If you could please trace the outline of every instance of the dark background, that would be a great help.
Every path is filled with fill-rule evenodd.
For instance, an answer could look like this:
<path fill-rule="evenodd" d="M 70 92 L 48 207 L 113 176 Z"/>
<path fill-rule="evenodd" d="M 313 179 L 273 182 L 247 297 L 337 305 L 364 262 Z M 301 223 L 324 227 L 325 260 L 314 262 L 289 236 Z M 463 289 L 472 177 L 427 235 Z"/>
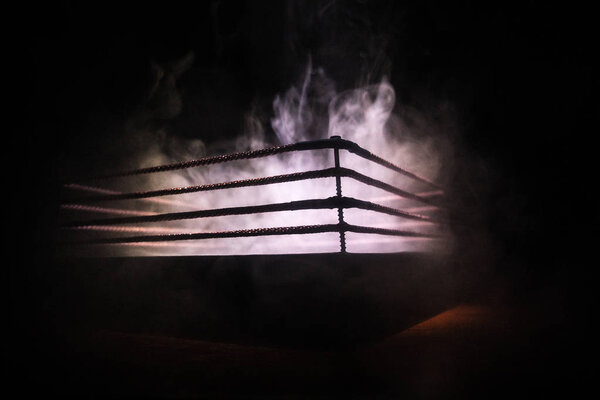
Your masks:
<path fill-rule="evenodd" d="M 39 340 L 40 326 L 53 317 L 38 304 L 49 291 L 46 264 L 54 250 L 53 233 L 57 218 L 56 206 L 61 182 L 67 176 L 120 158 L 117 144 L 125 139 L 118 127 L 142 105 L 153 78 L 152 62 L 167 67 L 193 50 L 195 62 L 177 83 L 184 103 L 179 116 L 156 121 L 172 135 L 199 138 L 208 143 L 239 135 L 245 113 L 255 108 L 268 117 L 273 97 L 298 81 L 310 52 L 314 65 L 323 65 L 341 88 L 354 88 L 370 72 L 375 79 L 388 73 L 400 101 L 425 112 L 443 101 L 452 105 L 456 119 L 452 135 L 457 161 L 454 179 L 470 190 L 469 200 L 492 243 L 487 263 L 515 298 L 548 295 L 562 306 L 561 333 L 576 329 L 578 339 L 566 334 L 565 348 L 586 339 L 593 289 L 588 278 L 595 261 L 584 259 L 597 234 L 589 229 L 598 222 L 594 206 L 592 166 L 597 111 L 595 55 L 596 20 L 592 11 L 576 3 L 522 2 L 517 3 L 400 1 L 280 2 L 211 1 L 194 3 L 61 3 L 16 10 L 13 16 L 19 22 L 13 36 L 18 43 L 19 86 L 25 98 L 23 126 L 19 132 L 17 158 L 24 154 L 27 166 L 18 168 L 18 196 L 16 222 L 24 230 L 11 253 L 11 307 L 16 344 Z"/>

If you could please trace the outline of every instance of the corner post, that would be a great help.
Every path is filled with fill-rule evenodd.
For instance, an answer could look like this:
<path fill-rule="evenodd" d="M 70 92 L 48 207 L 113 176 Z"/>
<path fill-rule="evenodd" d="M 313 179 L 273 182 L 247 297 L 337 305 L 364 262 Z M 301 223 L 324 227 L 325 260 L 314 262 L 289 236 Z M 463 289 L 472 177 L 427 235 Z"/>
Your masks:
<path fill-rule="evenodd" d="M 338 221 L 340 240 L 340 248 L 341 253 L 346 253 L 345 225 L 343 213 L 342 199 L 341 178 L 340 170 L 339 147 L 335 143 L 333 147 L 334 153 L 334 158 L 336 173 L 336 195 L 339 202 L 338 213 Z M 329 140 L 336 141 L 341 140 L 341 136 L 331 136 Z"/>

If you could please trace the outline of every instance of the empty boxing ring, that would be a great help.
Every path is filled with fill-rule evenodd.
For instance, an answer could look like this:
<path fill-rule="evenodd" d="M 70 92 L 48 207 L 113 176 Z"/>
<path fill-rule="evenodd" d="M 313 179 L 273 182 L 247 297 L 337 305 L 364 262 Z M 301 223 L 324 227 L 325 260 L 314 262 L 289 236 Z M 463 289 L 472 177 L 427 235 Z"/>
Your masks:
<path fill-rule="evenodd" d="M 407 246 L 387 246 L 382 250 L 383 237 L 397 238 L 396 244 L 444 242 L 447 238 L 447 223 L 444 217 L 444 191 L 439 185 L 378 156 L 350 141 L 334 136 L 329 139 L 319 140 L 222 155 L 98 176 L 64 186 L 67 200 L 61 205 L 63 220 L 61 234 L 71 253 L 74 249 L 101 254 L 111 247 L 107 254 L 128 255 L 140 255 L 139 249 L 155 249 L 153 255 L 250 254 L 346 252 L 369 253 L 406 251 Z M 172 187 L 144 190 L 114 190 L 101 187 L 101 183 L 122 181 L 142 176 L 151 176 L 223 165 L 238 161 L 254 162 L 279 156 L 284 164 L 291 154 L 324 151 L 320 164 L 323 168 L 250 178 Z M 214 197 L 200 209 L 196 200 L 180 202 L 176 199 L 188 195 L 215 195 L 232 190 L 259 189 L 262 194 L 267 186 L 277 194 L 291 192 L 300 185 L 319 181 L 317 186 L 300 188 L 301 197 L 279 203 L 276 196 L 267 197 L 268 203 L 238 205 L 254 195 L 240 191 L 226 207 L 210 207 L 219 203 L 220 197 Z M 247 220 L 243 229 L 236 229 L 235 222 L 218 224 L 219 231 L 189 225 L 190 221 L 254 215 L 268 216 L 268 226 L 250 226 L 254 220 Z M 387 182 L 343 165 L 341 152 L 356 157 L 352 164 L 368 162 L 386 172 Z M 297 241 L 274 241 L 276 236 L 328 234 L 327 240 L 318 240 L 318 245 L 308 246 L 312 241 L 302 239 L 304 247 L 298 248 Z M 237 247 L 224 239 L 262 238 L 274 246 L 254 246 Z M 311 212 L 310 216 L 299 218 L 301 224 L 283 225 L 282 213 L 297 213 L 303 211 Z M 417 194 L 393 183 L 398 175 L 406 186 L 421 188 Z M 348 211 L 363 212 L 358 224 L 346 217 Z M 179 253 L 167 252 L 163 254 L 155 248 L 172 248 L 179 243 L 186 243 L 179 246 Z M 345 196 L 346 188 L 359 188 L 356 196 Z M 338 236 L 338 244 L 332 248 L 332 233 Z M 403 201 L 404 208 L 384 203 Z M 201 242 L 209 240 L 218 245 L 203 246 Z M 287 182 L 295 187 L 277 189 Z M 346 238 L 349 234 L 359 238 L 353 241 Z M 377 193 L 365 192 L 365 188 L 375 189 Z M 330 196 L 317 198 L 315 194 L 330 194 Z M 292 166 L 302 168 L 301 161 Z M 377 218 L 380 223 L 368 225 Z M 172 225 L 181 221 L 188 225 Z M 331 209 L 337 214 L 332 220 Z M 358 198 L 367 193 L 367 199 Z"/>
<path fill-rule="evenodd" d="M 453 261 L 448 252 L 439 252 L 450 241 L 444 191 L 439 185 L 369 152 L 355 143 L 336 137 L 326 139 L 201 158 L 194 160 L 96 176 L 65 185 L 61 229 L 61 262 L 55 276 L 63 304 L 55 308 L 63 311 L 66 324 L 93 326 L 99 329 L 140 332 L 156 332 L 179 336 L 216 338 L 222 340 L 325 346 L 344 345 L 377 338 L 433 314 L 453 301 Z M 217 167 L 218 175 L 190 173 L 184 181 L 177 179 L 187 171 L 201 171 L 212 166 Z M 319 162 L 306 163 L 312 152 L 321 152 Z M 244 163 L 223 175 L 222 169 L 235 163 Z M 143 190 L 135 190 L 132 181 L 141 182 Z M 242 179 L 218 180 L 241 175 Z M 237 243 L 251 239 L 245 247 Z M 261 168 L 251 169 L 261 161 Z"/>

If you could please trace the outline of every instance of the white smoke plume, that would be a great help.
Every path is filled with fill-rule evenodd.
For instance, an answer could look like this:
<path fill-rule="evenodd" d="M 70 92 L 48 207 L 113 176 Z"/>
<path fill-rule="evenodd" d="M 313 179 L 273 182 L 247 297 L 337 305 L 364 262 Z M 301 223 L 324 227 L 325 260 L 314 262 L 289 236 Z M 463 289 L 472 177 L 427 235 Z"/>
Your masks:
<path fill-rule="evenodd" d="M 221 151 L 233 152 L 251 150 L 337 135 L 356 143 L 377 155 L 421 176 L 434 181 L 439 178 L 444 149 L 428 131 L 439 129 L 424 118 L 420 123 L 405 121 L 406 111 L 397 105 L 395 90 L 385 78 L 376 84 L 338 92 L 333 82 L 322 68 L 314 68 L 310 59 L 299 84 L 274 98 L 270 126 L 266 126 L 255 112 L 248 112 L 244 131 L 235 141 L 216 144 Z M 261 158 L 120 179 L 111 183 L 111 190 L 127 192 L 199 185 L 270 176 L 333 167 L 333 152 L 329 150 L 295 152 Z M 114 209 L 126 208 L 154 213 L 163 213 L 276 203 L 297 200 L 326 198 L 336 195 L 335 178 L 324 178 L 271 185 L 186 194 L 115 204 Z M 145 243 L 111 246 L 107 254 L 130 255 L 257 254 L 319 252 L 338 252 L 340 247 L 338 232 L 321 234 Z M 187 232 L 210 232 L 257 228 L 338 223 L 337 209 L 282 212 L 208 218 L 107 228 L 87 228 L 105 234 L 134 235 Z M 146 144 L 144 151 L 133 157 L 138 168 L 196 159 L 214 153 L 216 148 L 207 147 L 200 139 L 169 139 L 162 129 L 148 130 L 144 128 L 135 134 Z M 142 120 L 150 114 L 155 118 L 171 118 L 181 110 L 181 98 L 177 95 L 176 80 L 191 63 L 193 58 L 189 56 L 168 71 L 157 68 L 157 80 L 151 91 L 149 103 L 155 108 L 141 113 Z M 346 233 L 348 252 L 431 251 L 446 247 L 448 240 L 415 239 L 389 236 Z M 342 194 L 423 215 L 434 216 L 441 214 L 439 209 L 394 195 L 347 178 L 342 178 Z M 406 230 L 427 233 L 448 233 L 444 225 L 413 221 L 369 211 L 345 209 L 345 222 L 358 225 Z M 341 150 L 341 165 L 413 193 L 431 192 L 430 187 Z M 128 129 L 133 130 L 139 125 L 139 116 L 130 121 Z M 268 141 L 266 132 L 271 128 L 278 142 Z"/>

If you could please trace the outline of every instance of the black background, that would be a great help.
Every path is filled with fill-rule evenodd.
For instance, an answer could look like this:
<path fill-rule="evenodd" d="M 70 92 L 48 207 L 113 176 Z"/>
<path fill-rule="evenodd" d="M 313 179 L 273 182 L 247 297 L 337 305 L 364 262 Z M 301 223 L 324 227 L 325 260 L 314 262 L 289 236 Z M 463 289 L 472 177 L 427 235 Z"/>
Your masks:
<path fill-rule="evenodd" d="M 401 102 L 425 110 L 433 103 L 446 100 L 455 107 L 457 128 L 453 138 L 461 164 L 458 172 L 478 192 L 477 203 L 494 249 L 488 261 L 518 296 L 548 287 L 568 311 L 564 326 L 575 326 L 585 338 L 593 288 L 588 278 L 595 262 L 583 256 L 594 244 L 593 226 L 597 223 L 593 191 L 597 180 L 592 176 L 598 106 L 596 92 L 597 74 L 592 62 L 597 51 L 595 14 L 576 3 L 523 2 L 446 2 L 358 1 L 291 3 L 281 2 L 207 1 L 194 3 L 70 3 L 48 4 L 15 11 L 18 27 L 14 32 L 19 52 L 16 58 L 20 91 L 25 96 L 23 125 L 18 134 L 17 160 L 25 159 L 26 166 L 17 168 L 18 188 L 16 224 L 26 228 L 12 251 L 11 306 L 17 341 L 36 340 L 37 324 L 49 317 L 37 301 L 46 294 L 44 262 L 52 252 L 59 182 L 74 169 L 111 161 L 109 149 L 121 140 L 120 130 L 112 130 L 140 105 L 152 78 L 151 62 L 167 65 L 193 51 L 195 62 L 178 83 L 183 95 L 183 113 L 166 123 L 169 134 L 200 138 L 208 143 L 237 136 L 243 123 L 243 114 L 255 106 L 268 115 L 273 97 L 295 83 L 311 53 L 314 65 L 323 64 L 341 88 L 353 88 L 380 42 L 388 61 L 375 65 L 375 75 L 387 72 Z"/>

